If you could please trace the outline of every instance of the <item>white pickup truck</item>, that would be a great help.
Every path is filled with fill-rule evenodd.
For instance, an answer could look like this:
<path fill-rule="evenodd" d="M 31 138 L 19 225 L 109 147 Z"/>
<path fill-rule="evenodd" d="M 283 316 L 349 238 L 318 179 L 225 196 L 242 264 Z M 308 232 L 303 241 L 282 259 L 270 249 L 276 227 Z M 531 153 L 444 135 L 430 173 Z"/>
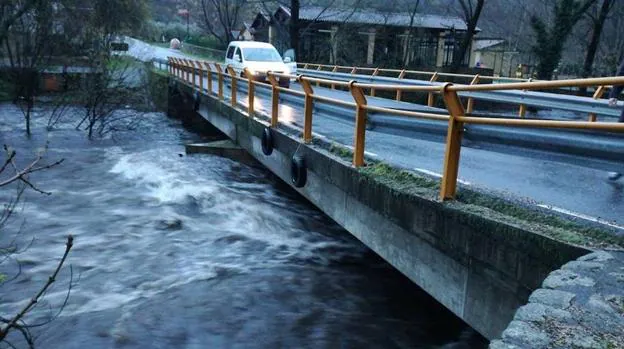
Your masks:
<path fill-rule="evenodd" d="M 268 43 L 252 41 L 231 41 L 226 52 L 225 64 L 231 66 L 238 75 L 244 77 L 244 68 L 248 69 L 254 76 L 254 79 L 258 81 L 265 81 L 267 76 L 267 71 L 286 74 L 296 75 L 297 69 L 296 63 L 293 58 L 294 51 L 290 50 L 286 51 L 284 60 L 275 48 L 275 47 Z M 290 79 L 283 77 L 279 79 L 280 86 L 285 87 L 289 87 L 290 83 Z"/>

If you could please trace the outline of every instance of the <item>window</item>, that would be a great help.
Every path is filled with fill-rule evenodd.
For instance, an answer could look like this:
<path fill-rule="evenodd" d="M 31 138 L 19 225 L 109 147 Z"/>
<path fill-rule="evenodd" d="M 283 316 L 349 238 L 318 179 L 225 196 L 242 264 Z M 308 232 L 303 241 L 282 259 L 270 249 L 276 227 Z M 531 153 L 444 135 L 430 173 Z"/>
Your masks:
<path fill-rule="evenodd" d="M 270 62 L 278 62 L 282 60 L 280 55 L 275 49 L 271 48 L 245 48 L 243 52 L 244 52 L 244 59 L 247 61 Z"/>
<path fill-rule="evenodd" d="M 233 58 L 234 52 L 235 47 L 234 46 L 230 46 L 227 51 L 226 58 L 231 59 Z"/>
<path fill-rule="evenodd" d="M 242 57 L 240 53 L 240 48 L 237 47 L 235 52 L 234 56 L 237 56 Z"/>

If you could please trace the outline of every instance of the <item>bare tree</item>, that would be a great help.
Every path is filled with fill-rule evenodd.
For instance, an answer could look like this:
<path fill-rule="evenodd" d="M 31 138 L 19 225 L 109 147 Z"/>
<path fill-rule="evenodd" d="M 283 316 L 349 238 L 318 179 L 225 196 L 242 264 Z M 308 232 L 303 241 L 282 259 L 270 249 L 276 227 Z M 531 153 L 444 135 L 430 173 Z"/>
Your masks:
<path fill-rule="evenodd" d="M 62 163 L 63 159 L 47 164 L 43 164 L 43 157 L 45 153 L 45 149 L 39 152 L 34 160 L 24 166 L 19 166 L 16 161 L 17 153 L 5 144 L 4 151 L 5 158 L 0 167 L 0 188 L 8 188 L 13 186 L 16 191 L 14 197 L 5 204 L 0 216 L 0 233 L 6 233 L 5 228 L 8 221 L 14 214 L 26 189 L 30 189 L 45 195 L 51 195 L 37 187 L 30 179 L 30 174 L 50 169 Z M 71 291 L 73 277 L 70 277 L 69 287 L 64 301 L 55 314 L 43 323 L 34 323 L 27 321 L 28 316 L 36 307 L 55 281 L 66 260 L 73 245 L 73 238 L 70 234 L 67 239 L 65 250 L 53 273 L 26 305 L 9 317 L 0 316 L 0 343 L 4 343 L 11 347 L 15 347 L 8 337 L 10 333 L 17 331 L 30 348 L 34 348 L 34 337 L 31 331 L 33 328 L 42 326 L 57 317 L 64 307 Z M 0 274 L 0 284 L 16 280 L 21 272 L 21 265 L 15 257 L 21 251 L 14 238 L 8 245 L 0 246 L 0 264 L 14 262 L 17 266 L 15 275 L 7 280 Z M 20 234 L 21 228 L 16 234 Z"/>
<path fill-rule="evenodd" d="M 198 4 L 202 15 L 202 23 L 205 29 L 218 40 L 224 46 L 234 39 L 232 32 L 237 29 L 240 24 L 240 17 L 244 9 L 248 3 L 248 0 L 198 0 Z"/>
<path fill-rule="evenodd" d="M 453 58 L 453 62 L 451 66 L 451 71 L 454 72 L 458 71 L 465 59 L 467 53 L 469 52 L 479 19 L 481 15 L 485 2 L 485 0 L 457 0 L 461 8 L 461 12 L 467 28 L 465 33 L 461 40 L 458 48 L 454 53 Z"/>
<path fill-rule="evenodd" d="M 583 67 L 583 77 L 589 77 L 592 73 L 595 58 L 598 48 L 603 30 L 604 24 L 610 11 L 614 8 L 615 1 L 609 0 L 602 0 L 602 4 L 598 12 L 597 16 L 593 12 L 588 12 L 588 16 L 591 20 L 592 26 L 592 35 L 587 50 Z M 582 88 L 580 93 L 585 94 L 587 88 Z"/>
<path fill-rule="evenodd" d="M 28 8 L 22 12 L 20 17 L 12 19 L 12 23 L 5 31 L 7 36 L 4 40 L 4 55 L 9 67 L 7 76 L 9 82 L 14 88 L 12 92 L 13 102 L 21 107 L 25 120 L 27 135 L 31 133 L 30 123 L 32 110 L 34 106 L 34 99 L 38 92 L 39 83 L 41 74 L 50 62 L 53 47 L 51 39 L 54 33 L 53 19 L 55 13 L 52 2 L 42 1 L 38 2 L 27 2 L 22 9 Z"/>
<path fill-rule="evenodd" d="M 552 12 L 553 20 L 547 22 L 542 16 L 533 15 L 531 19 L 532 28 L 536 36 L 536 42 L 533 49 L 538 58 L 537 77 L 540 79 L 550 79 L 561 59 L 564 45 L 573 28 L 586 12 L 597 0 L 555 0 L 552 6 Z"/>

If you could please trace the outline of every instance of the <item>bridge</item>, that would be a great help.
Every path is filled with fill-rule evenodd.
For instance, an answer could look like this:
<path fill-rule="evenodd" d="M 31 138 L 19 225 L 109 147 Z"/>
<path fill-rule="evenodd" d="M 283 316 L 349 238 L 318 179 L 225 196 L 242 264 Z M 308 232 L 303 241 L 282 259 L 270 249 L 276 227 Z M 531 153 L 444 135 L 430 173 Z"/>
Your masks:
<path fill-rule="evenodd" d="M 299 76 L 268 73 L 269 84 L 249 79 L 216 62 L 202 62 L 172 56 L 167 61 L 154 63 L 167 68 L 170 78 L 170 114 L 209 123 L 247 150 L 250 154 L 439 301 L 487 338 L 498 338 L 516 312 L 550 272 L 598 247 L 621 243 L 621 185 L 605 182 L 604 170 L 624 170 L 622 159 L 624 124 L 612 122 L 617 111 L 606 107 L 606 101 L 598 99 L 606 86 L 624 84 L 623 76 L 576 80 L 486 83 L 460 84 L 382 76 L 378 73 L 362 74 L 302 66 Z M 518 105 L 518 115 L 486 115 L 475 106 L 492 101 Z M 544 89 L 570 89 L 584 87 L 595 88 L 594 99 L 537 92 Z M 547 119 L 527 118 L 527 106 L 555 108 L 567 113 Z M 426 106 L 403 101 L 406 94 L 420 94 L 428 98 Z M 289 89 L 278 86 L 279 77 L 295 80 Z M 580 221 L 574 222 L 550 214 L 554 212 Z M 436 106 L 434 98 L 442 99 L 444 107 Z"/>

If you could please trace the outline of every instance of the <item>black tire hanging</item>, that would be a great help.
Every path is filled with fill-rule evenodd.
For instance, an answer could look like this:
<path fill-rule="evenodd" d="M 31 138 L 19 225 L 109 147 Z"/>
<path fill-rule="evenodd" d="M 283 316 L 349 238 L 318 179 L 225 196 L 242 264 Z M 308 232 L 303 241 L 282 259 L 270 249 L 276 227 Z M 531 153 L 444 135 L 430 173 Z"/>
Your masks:
<path fill-rule="evenodd" d="M 307 179 L 307 168 L 305 163 L 305 159 L 300 155 L 296 155 L 292 157 L 291 168 L 291 181 L 294 186 L 298 188 L 301 188 L 305 186 Z"/>
<path fill-rule="evenodd" d="M 272 128 L 266 127 L 263 131 L 261 139 L 262 150 L 264 154 L 264 155 L 268 156 L 272 154 L 273 148 L 274 147 L 271 129 Z"/>

